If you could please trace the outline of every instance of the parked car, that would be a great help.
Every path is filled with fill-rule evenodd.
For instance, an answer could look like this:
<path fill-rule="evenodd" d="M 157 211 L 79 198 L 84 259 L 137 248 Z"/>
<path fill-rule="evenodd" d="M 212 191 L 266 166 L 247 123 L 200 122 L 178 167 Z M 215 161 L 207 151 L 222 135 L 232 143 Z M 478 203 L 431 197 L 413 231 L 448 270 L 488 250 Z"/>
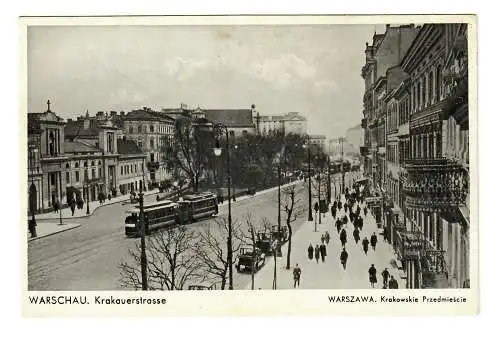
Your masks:
<path fill-rule="evenodd" d="M 261 250 L 257 248 L 254 250 L 251 248 L 241 248 L 238 256 L 237 261 L 236 268 L 238 272 L 247 271 L 255 271 L 261 268 L 265 263 L 265 254 L 261 252 Z"/>

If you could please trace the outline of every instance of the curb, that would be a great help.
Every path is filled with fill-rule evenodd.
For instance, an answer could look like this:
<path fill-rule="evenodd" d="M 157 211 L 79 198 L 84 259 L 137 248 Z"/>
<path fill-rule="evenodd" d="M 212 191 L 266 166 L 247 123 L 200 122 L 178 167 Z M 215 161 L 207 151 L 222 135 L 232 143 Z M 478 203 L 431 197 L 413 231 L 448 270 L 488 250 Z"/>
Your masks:
<path fill-rule="evenodd" d="M 74 226 L 59 230 L 60 231 L 57 231 L 33 238 L 28 238 L 28 242 L 35 241 L 39 239 L 51 236 L 55 234 L 56 234 L 71 230 L 78 228 L 82 226 L 82 224 L 75 224 Z"/>
<path fill-rule="evenodd" d="M 93 215 L 96 210 L 102 207 L 108 206 L 113 204 L 120 203 L 125 201 L 129 201 L 129 199 L 122 199 L 124 200 L 110 202 L 110 203 L 99 205 L 90 212 L 90 214 L 76 217 L 73 216 L 71 217 L 62 218 L 67 220 L 70 219 L 74 219 L 87 218 Z M 52 218 L 44 218 L 38 219 L 36 220 L 45 221 L 51 221 L 58 220 L 61 218 L 59 217 L 54 217 Z M 143 195 L 147 196 L 159 193 L 157 192 L 151 192 Z"/>

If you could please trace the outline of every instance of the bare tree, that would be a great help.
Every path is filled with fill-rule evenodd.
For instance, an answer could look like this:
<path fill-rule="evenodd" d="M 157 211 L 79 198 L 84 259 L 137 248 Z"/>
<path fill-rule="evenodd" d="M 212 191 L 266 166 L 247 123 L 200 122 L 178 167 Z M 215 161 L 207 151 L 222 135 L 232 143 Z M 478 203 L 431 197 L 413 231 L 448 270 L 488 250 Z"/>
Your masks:
<path fill-rule="evenodd" d="M 185 116 L 176 120 L 173 139 L 169 142 L 163 150 L 166 156 L 168 169 L 172 171 L 176 177 L 181 177 L 189 180 L 189 183 L 195 192 L 198 190 L 200 180 L 207 171 L 210 158 L 210 147 L 208 146 L 213 140 L 213 132 L 204 126 L 205 122 L 200 119 L 196 119 L 189 116 Z"/>
<path fill-rule="evenodd" d="M 191 230 L 187 230 L 183 225 L 179 227 L 152 233 L 147 239 L 146 251 L 148 271 L 147 272 L 149 290 L 182 290 L 187 283 L 194 281 L 198 282 L 203 281 L 204 277 L 201 273 L 201 266 L 199 261 L 194 254 L 193 249 L 198 240 L 198 235 Z M 119 265 L 121 285 L 127 288 L 131 288 L 138 290 L 142 288 L 141 278 L 140 261 L 140 246 L 138 242 L 129 252 L 132 259 L 132 263 L 123 262 Z"/>
<path fill-rule="evenodd" d="M 236 263 L 237 256 L 236 254 L 239 250 L 241 246 L 241 241 L 237 240 L 238 238 L 237 234 L 239 233 L 241 224 L 237 221 L 233 221 L 233 261 L 229 262 L 227 258 L 228 246 L 227 242 L 229 230 L 226 218 L 216 218 L 210 227 L 199 233 L 199 240 L 195 247 L 197 259 L 199 259 L 201 266 L 201 270 L 208 280 L 221 283 L 221 289 L 224 290 L 227 283 L 229 266 Z"/>
<path fill-rule="evenodd" d="M 260 229 L 264 232 L 265 233 L 269 233 L 271 226 L 270 221 L 266 218 L 262 218 L 260 222 L 261 227 L 259 229 L 256 224 L 253 213 L 248 210 L 244 217 L 246 228 L 240 229 L 241 231 L 238 232 L 237 235 L 240 239 L 243 245 L 252 247 L 252 252 L 255 252 L 257 246 L 258 240 L 258 234 Z M 252 268 L 251 273 L 251 289 L 254 290 L 255 286 L 255 270 L 256 269 Z"/>
<path fill-rule="evenodd" d="M 299 193 L 300 186 L 295 185 L 291 185 L 283 189 L 282 208 L 286 214 L 286 222 L 288 230 L 288 237 L 287 260 L 286 269 L 290 269 L 291 250 L 292 240 L 292 224 L 302 215 L 306 212 L 306 208 L 303 202 L 300 198 L 298 193 Z"/>

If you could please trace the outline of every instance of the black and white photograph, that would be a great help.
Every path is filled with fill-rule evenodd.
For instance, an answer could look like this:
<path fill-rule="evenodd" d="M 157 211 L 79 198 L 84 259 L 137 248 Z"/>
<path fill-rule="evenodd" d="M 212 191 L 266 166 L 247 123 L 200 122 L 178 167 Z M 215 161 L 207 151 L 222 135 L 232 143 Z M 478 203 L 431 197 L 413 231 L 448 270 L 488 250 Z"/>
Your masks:
<path fill-rule="evenodd" d="M 25 204 L 21 226 L 27 249 L 27 291 L 139 291 L 302 290 L 477 289 L 474 280 L 471 232 L 477 233 L 476 217 L 472 217 L 471 180 L 475 177 L 474 146 L 469 137 L 469 67 L 477 67 L 470 63 L 470 22 L 459 16 L 454 20 L 431 22 L 415 17 L 397 22 L 388 15 L 386 22 L 343 24 L 112 24 L 58 23 L 26 24 L 26 111 L 20 113 L 26 138 L 26 174 L 23 181 Z M 475 128 L 475 111 L 470 127 Z"/>

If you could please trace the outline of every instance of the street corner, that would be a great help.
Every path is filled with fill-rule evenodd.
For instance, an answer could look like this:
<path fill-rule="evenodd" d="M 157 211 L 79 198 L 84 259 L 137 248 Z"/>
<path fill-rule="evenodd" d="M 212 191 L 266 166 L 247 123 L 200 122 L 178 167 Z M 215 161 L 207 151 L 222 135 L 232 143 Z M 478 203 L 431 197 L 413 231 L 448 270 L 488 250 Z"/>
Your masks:
<path fill-rule="evenodd" d="M 80 227 L 83 225 L 80 223 L 65 223 L 61 224 L 57 223 L 41 223 L 37 225 L 37 237 L 30 237 L 30 235 L 28 232 L 28 242 L 34 241 L 36 240 L 63 232 L 75 229 Z"/>

